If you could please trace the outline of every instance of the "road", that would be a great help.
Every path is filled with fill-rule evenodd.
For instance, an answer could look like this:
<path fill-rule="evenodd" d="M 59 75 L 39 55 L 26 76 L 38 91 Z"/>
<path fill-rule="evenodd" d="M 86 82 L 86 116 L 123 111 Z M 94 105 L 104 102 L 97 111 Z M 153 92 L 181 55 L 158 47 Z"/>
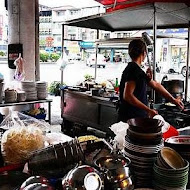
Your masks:
<path fill-rule="evenodd" d="M 94 76 L 95 72 L 94 68 L 88 66 L 83 62 L 76 61 L 76 62 L 67 65 L 64 70 L 63 79 L 64 83 L 68 85 L 75 85 L 79 83 L 84 81 L 84 76 L 87 74 Z M 107 63 L 106 68 L 97 68 L 97 82 L 102 82 L 106 80 L 107 79 L 115 80 L 115 78 L 118 78 L 120 82 L 120 79 L 122 72 L 126 66 L 126 63 L 122 63 L 118 62 L 120 63 Z M 44 64 L 40 64 L 40 70 L 41 80 L 43 81 L 47 81 L 49 85 L 52 81 L 60 81 L 61 79 L 61 74 L 60 67 L 58 64 L 54 63 L 55 64 L 47 63 L 48 64 L 42 63 Z M 156 80 L 160 82 L 165 74 L 166 75 L 167 75 L 169 80 L 170 79 L 176 79 L 185 80 L 185 78 L 180 74 L 175 74 L 157 73 L 156 76 Z M 4 76 L 6 83 L 10 82 L 9 81 L 9 70 L 7 64 L 3 63 L 4 64 L 0 63 L 0 71 Z M 190 86 L 190 82 L 189 80 L 189 84 Z"/>
<path fill-rule="evenodd" d="M 68 85 L 76 85 L 77 82 L 81 82 L 84 81 L 84 76 L 87 74 L 94 76 L 95 72 L 95 69 L 86 65 L 84 62 L 80 62 L 76 61 L 76 62 L 69 64 L 65 67 L 63 77 L 63 81 Z M 115 80 L 116 77 L 120 78 L 120 76 L 122 72 L 126 65 L 122 63 L 108 63 L 105 68 L 98 68 L 97 71 L 97 81 L 103 81 L 107 79 L 111 79 Z M 61 74 L 60 67 L 58 64 L 54 64 L 48 63 L 46 64 L 42 63 L 44 64 L 40 64 L 40 78 L 42 81 L 46 81 L 50 83 L 54 81 L 60 81 L 61 79 Z M 6 82 L 10 81 L 9 80 L 9 70 L 7 64 L 3 63 L 5 64 L 0 63 L 0 71 L 4 76 Z"/>

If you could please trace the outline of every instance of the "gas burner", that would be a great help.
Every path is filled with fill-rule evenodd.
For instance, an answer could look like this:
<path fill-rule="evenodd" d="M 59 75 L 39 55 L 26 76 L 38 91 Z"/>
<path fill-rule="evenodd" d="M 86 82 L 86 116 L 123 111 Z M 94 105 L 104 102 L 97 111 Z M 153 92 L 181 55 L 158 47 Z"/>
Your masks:
<path fill-rule="evenodd" d="M 158 110 L 158 113 L 163 116 L 164 119 L 173 126 L 177 128 L 181 128 L 183 127 L 190 126 L 190 104 L 189 102 L 185 102 L 184 105 L 185 109 L 182 111 L 176 106 L 168 106 L 164 104 L 161 105 Z"/>

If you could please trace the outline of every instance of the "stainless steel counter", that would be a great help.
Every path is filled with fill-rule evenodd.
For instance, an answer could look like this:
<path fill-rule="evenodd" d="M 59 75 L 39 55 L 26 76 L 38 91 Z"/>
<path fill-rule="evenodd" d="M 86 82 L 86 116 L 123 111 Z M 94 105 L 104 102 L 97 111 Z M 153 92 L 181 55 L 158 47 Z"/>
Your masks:
<path fill-rule="evenodd" d="M 51 105 L 52 99 L 42 99 L 44 100 L 39 100 L 27 101 L 21 102 L 7 103 L 6 102 L 0 103 L 0 107 L 6 107 L 13 106 L 24 105 L 31 104 L 44 103 L 48 103 L 48 120 L 47 120 L 51 125 Z"/>
<path fill-rule="evenodd" d="M 106 98 L 94 96 L 89 95 L 84 92 L 79 92 L 67 90 L 62 90 L 61 95 L 61 114 L 63 119 L 66 120 L 76 123 L 83 124 L 81 125 L 87 126 L 100 130 L 104 132 L 109 132 L 109 127 L 113 124 L 117 122 L 117 116 L 116 105 L 108 98 Z"/>

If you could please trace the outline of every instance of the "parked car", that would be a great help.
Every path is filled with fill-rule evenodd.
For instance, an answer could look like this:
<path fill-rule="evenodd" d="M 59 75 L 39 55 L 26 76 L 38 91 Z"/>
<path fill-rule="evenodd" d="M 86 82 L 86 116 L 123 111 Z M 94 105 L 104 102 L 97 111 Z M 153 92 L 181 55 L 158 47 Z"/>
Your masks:
<path fill-rule="evenodd" d="M 73 54 L 69 55 L 69 59 L 68 57 L 69 61 L 75 60 L 80 61 L 81 59 L 81 55 L 79 54 Z"/>
<path fill-rule="evenodd" d="M 183 63 L 180 70 L 182 75 L 185 77 L 186 75 L 186 69 L 187 71 L 186 63 L 184 61 Z M 190 75 L 190 65 L 189 67 L 189 77 Z"/>
<path fill-rule="evenodd" d="M 180 74 L 181 73 L 185 78 L 186 74 L 186 62 L 185 61 L 181 61 L 181 62 L 176 65 L 178 66 L 169 69 L 168 72 L 169 73 L 179 73 Z M 190 65 L 189 67 L 189 77 L 190 75 Z"/>
<path fill-rule="evenodd" d="M 99 67 L 101 67 L 105 68 L 106 66 L 106 57 L 105 59 L 104 55 L 100 54 L 97 54 L 97 67 L 101 68 Z M 90 54 L 89 58 L 87 58 L 86 63 L 86 65 L 91 67 L 94 66 L 95 66 L 96 55 L 94 54 Z"/>

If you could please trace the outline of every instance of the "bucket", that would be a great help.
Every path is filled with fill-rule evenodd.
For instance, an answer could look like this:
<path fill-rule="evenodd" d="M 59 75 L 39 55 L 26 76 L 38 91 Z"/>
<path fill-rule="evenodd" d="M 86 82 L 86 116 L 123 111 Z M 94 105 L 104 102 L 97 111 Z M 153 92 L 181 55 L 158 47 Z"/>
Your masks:
<path fill-rule="evenodd" d="M 2 103 L 2 98 L 3 100 L 2 96 L 3 98 L 3 91 L 4 83 L 0 82 L 0 103 Z"/>

